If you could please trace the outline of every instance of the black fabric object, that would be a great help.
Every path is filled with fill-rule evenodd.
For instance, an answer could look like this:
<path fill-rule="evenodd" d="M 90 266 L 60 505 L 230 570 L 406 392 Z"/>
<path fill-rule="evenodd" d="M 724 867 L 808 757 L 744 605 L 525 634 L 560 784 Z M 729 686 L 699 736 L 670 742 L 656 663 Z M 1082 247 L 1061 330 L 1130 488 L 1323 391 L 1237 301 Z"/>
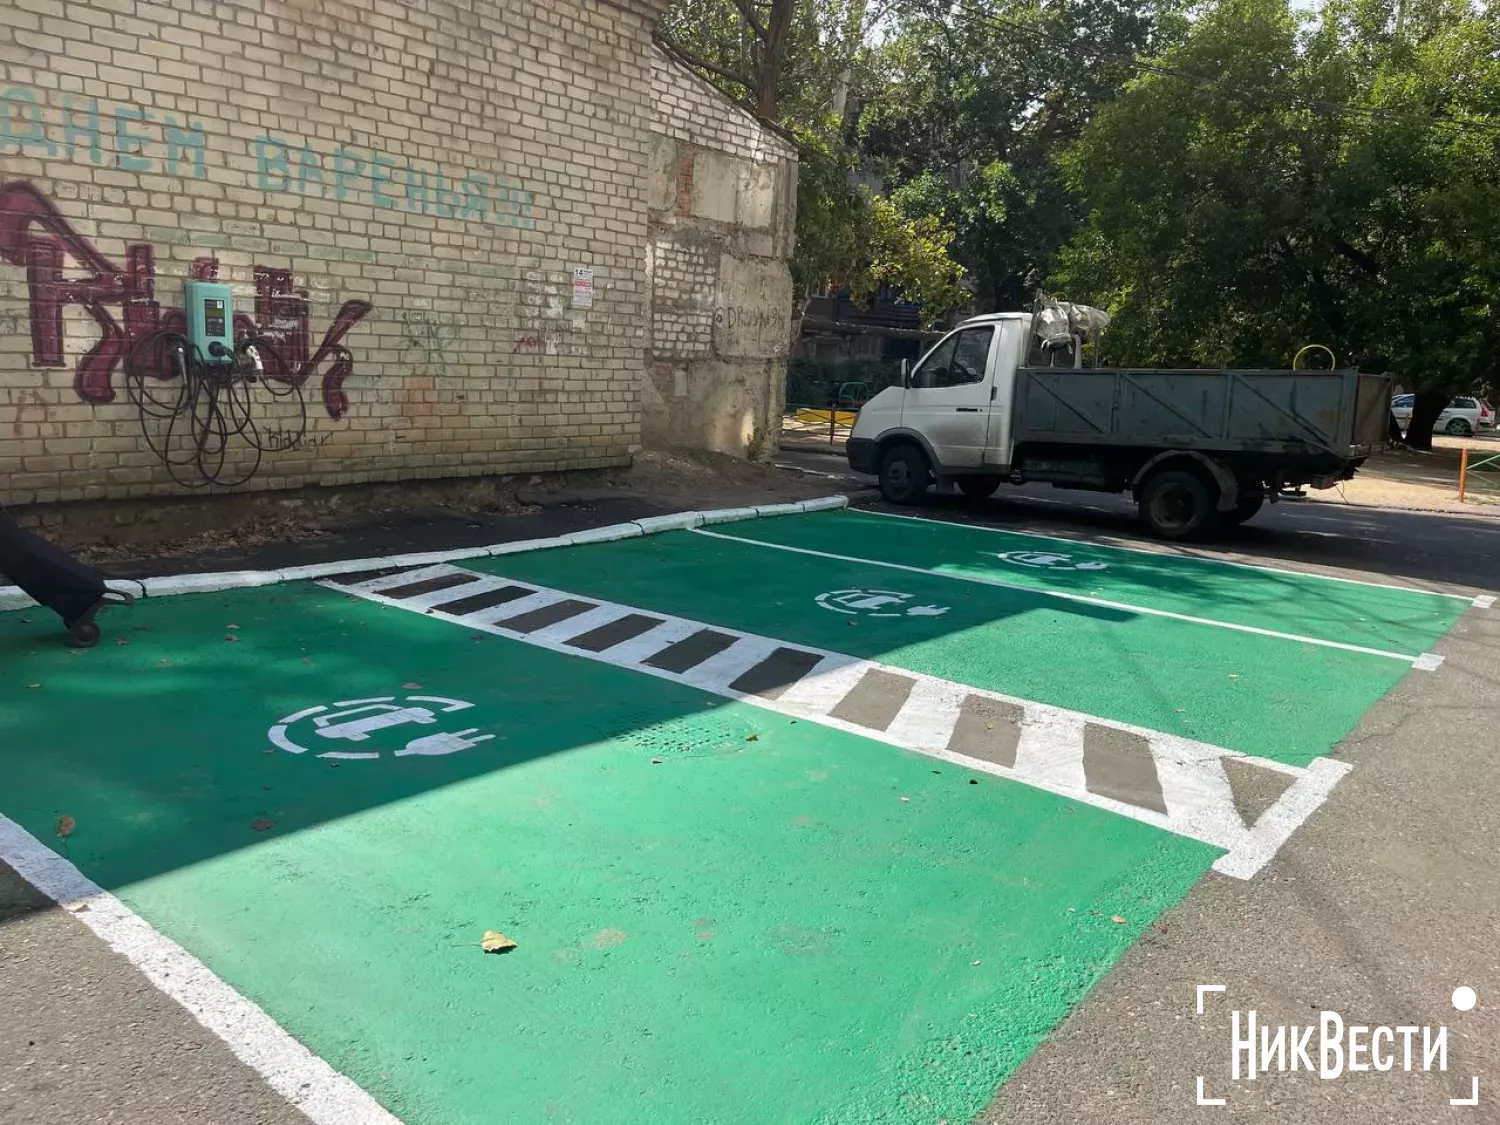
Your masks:
<path fill-rule="evenodd" d="M 22 589 L 29 597 L 59 615 L 70 629 L 76 622 L 87 619 L 105 598 L 107 590 L 102 576 L 61 549 L 22 527 L 0 506 L 0 574 Z"/>

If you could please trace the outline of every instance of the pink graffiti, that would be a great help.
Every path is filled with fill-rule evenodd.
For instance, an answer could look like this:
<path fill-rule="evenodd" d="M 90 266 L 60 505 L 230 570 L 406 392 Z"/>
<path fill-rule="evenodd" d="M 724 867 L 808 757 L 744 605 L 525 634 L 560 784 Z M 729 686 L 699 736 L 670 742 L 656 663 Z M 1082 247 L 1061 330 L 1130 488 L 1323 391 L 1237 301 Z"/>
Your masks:
<path fill-rule="evenodd" d="M 157 331 L 183 332 L 186 319 L 180 309 L 162 307 L 155 299 L 155 251 L 149 243 L 128 245 L 124 270 L 112 264 L 69 224 L 50 200 L 28 182 L 14 181 L 0 185 L 0 259 L 27 271 L 33 363 L 46 367 L 65 367 L 63 309 L 70 304 L 84 308 L 100 328 L 100 339 L 77 362 L 74 387 L 81 401 L 100 405 L 115 401 L 114 374 L 120 364 Z M 256 295 L 254 316 L 237 312 L 234 321 L 236 339 L 255 338 L 259 348 L 272 352 L 265 376 L 300 388 L 320 368 L 323 405 L 332 418 L 342 418 L 349 407 L 343 384 L 353 373 L 353 357 L 340 341 L 374 306 L 366 300 L 345 301 L 316 349 L 312 352 L 307 291 L 294 289 L 292 272 L 256 266 L 254 272 Z M 206 281 L 217 277 L 218 260 L 208 257 L 194 260 L 189 275 Z M 154 378 L 171 379 L 174 373 L 163 348 L 148 357 Z M 80 265 L 83 275 L 64 277 L 64 261 L 70 258 Z M 106 308 L 119 304 L 120 321 Z"/>

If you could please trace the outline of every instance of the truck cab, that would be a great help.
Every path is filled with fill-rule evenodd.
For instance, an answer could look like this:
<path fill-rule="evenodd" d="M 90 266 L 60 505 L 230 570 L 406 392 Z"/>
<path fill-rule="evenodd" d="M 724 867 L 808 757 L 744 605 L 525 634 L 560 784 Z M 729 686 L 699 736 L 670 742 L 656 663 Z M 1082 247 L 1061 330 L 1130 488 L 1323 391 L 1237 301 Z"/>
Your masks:
<path fill-rule="evenodd" d="M 889 451 L 894 439 L 904 436 L 924 453 L 928 472 L 963 482 L 976 473 L 992 476 L 997 486 L 1009 458 L 1009 411 L 1015 370 L 1022 357 L 1031 316 L 1024 313 L 1005 313 L 972 318 L 947 335 L 905 372 L 902 386 L 888 388 L 870 399 L 861 410 L 848 443 L 848 458 L 854 470 L 881 476 L 881 450 Z M 907 504 L 921 495 L 913 476 L 906 490 L 896 483 L 887 499 Z"/>
<path fill-rule="evenodd" d="M 1131 494 L 1149 530 L 1166 539 L 1185 539 L 1251 519 L 1264 503 L 1350 478 L 1360 464 L 1387 441 L 1391 379 L 1346 369 L 1268 370 L 1109 368 L 1086 366 L 1083 359 L 1110 319 L 1097 309 L 1039 298 L 1036 311 L 989 314 L 964 321 L 903 372 L 901 385 L 885 389 L 864 404 L 846 447 L 851 469 L 878 476 L 883 496 L 894 504 L 915 504 L 933 484 L 955 486 L 970 497 L 988 497 L 1003 483 L 1045 482 L 1061 488 Z"/>

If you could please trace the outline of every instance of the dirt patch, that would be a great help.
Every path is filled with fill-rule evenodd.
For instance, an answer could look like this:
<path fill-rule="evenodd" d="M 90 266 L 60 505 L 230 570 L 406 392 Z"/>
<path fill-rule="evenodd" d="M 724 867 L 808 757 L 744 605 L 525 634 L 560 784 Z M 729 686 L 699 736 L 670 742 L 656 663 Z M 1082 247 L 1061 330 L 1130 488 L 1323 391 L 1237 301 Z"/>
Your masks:
<path fill-rule="evenodd" d="M 247 559 L 260 549 L 358 539 L 362 529 L 414 522 L 428 528 L 433 550 L 443 545 L 445 525 L 494 530 L 493 542 L 512 538 L 504 525 L 517 517 L 534 516 L 551 507 L 594 507 L 606 513 L 630 501 L 642 510 L 663 511 L 732 507 L 813 498 L 833 491 L 828 480 L 703 451 L 651 449 L 640 452 L 631 468 L 538 475 L 531 474 L 304 489 L 294 491 L 22 506 L 11 510 L 16 519 L 93 565 L 129 560 L 184 558 L 230 553 Z"/>
<path fill-rule="evenodd" d="M 1471 465 L 1500 454 L 1500 436 L 1488 434 L 1463 438 L 1436 435 L 1431 453 L 1399 448 L 1370 459 L 1351 481 L 1343 482 L 1333 489 L 1309 491 L 1309 498 L 1318 501 L 1410 510 L 1500 514 L 1500 461 L 1468 474 L 1463 502 L 1459 498 L 1460 462 L 1466 446 Z"/>

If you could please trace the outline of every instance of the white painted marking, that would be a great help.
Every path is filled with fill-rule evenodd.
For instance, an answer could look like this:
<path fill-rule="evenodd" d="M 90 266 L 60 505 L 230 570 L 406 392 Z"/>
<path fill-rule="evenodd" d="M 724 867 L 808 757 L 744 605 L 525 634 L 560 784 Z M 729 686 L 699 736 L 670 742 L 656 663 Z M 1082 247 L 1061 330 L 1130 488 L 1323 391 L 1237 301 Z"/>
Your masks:
<path fill-rule="evenodd" d="M 1026 531 L 972 524 L 959 524 L 941 520 L 860 509 L 849 509 L 851 514 L 886 519 L 891 519 L 1058 542 L 1079 546 L 1164 558 L 1180 559 L 1280 575 L 1321 580 L 1378 589 L 1468 600 L 1472 595 L 1397 584 L 1381 583 L 1324 573 L 1245 562 L 1191 552 L 1155 549 Z"/>
<path fill-rule="evenodd" d="M 1021 726 L 1016 751 L 1014 773 L 1020 779 L 1064 792 L 1087 791 L 1083 754 L 1085 718 L 1075 714 L 1028 709 Z"/>
<path fill-rule="evenodd" d="M 1197 1076 L 1197 1100 L 1196 1104 L 1200 1106 L 1222 1106 L 1226 1104 L 1226 1099 L 1222 1098 L 1206 1098 L 1204 1088 L 1205 1080 L 1203 1076 Z"/>
<path fill-rule="evenodd" d="M 1472 1078 L 1471 1096 L 1467 1099 L 1450 1099 L 1450 1106 L 1476 1106 L 1479 1104 L 1478 1099 L 1478 1076 Z"/>
<path fill-rule="evenodd" d="M 775 550 L 863 565 L 879 567 L 944 579 L 994 587 L 1035 596 L 1097 606 L 1145 616 L 1151 616 L 1193 624 L 1400 661 L 1414 664 L 1420 657 L 1380 649 L 1201 617 L 1063 591 L 1007 582 L 981 575 L 953 573 L 908 565 L 792 546 L 697 528 L 691 531 L 695 534 Z"/>
<path fill-rule="evenodd" d="M 783 705 L 808 714 L 827 714 L 851 691 L 855 688 L 868 670 L 867 662 L 851 657 L 831 654 L 823 656 L 810 672 L 782 693 L 780 701 Z"/>
<path fill-rule="evenodd" d="M 783 644 L 770 638 L 752 637 L 741 637 L 726 649 L 703 661 L 681 674 L 681 678 L 694 686 L 717 692 L 730 690 L 728 686 L 746 672 L 772 655 Z"/>
<path fill-rule="evenodd" d="M 1205 993 L 1212 992 L 1223 993 L 1227 991 L 1227 986 L 1221 984 L 1217 985 L 1203 985 L 1199 984 L 1197 990 L 1196 1011 L 1198 1015 L 1204 1014 L 1204 1008 L 1203 1006 Z"/>
<path fill-rule="evenodd" d="M 1473 608 L 1486 609 L 1492 608 L 1496 602 L 1496 595 L 1479 595 L 1473 598 L 1472 604 Z"/>
<path fill-rule="evenodd" d="M 367 581 L 341 587 L 348 590 L 369 591 L 384 591 L 442 575 L 452 572 L 454 568 L 446 564 L 435 564 L 410 570 L 404 570 Z"/>
<path fill-rule="evenodd" d="M 620 607 L 611 603 L 602 603 L 592 609 L 535 631 L 533 636 L 547 640 L 564 641 L 584 634 L 600 626 L 616 620 L 626 612 Z"/>
<path fill-rule="evenodd" d="M 1351 768 L 1348 763 L 1327 757 L 1314 760 L 1246 834 L 1243 841 L 1214 863 L 1213 869 L 1221 874 L 1241 879 L 1250 879 L 1271 859 L 1290 836 L 1326 799 L 1333 787 Z"/>
<path fill-rule="evenodd" d="M 1434 671 L 1441 666 L 1444 660 L 1442 655 L 1432 652 L 1427 652 L 1417 657 L 1413 663 L 1414 669 L 1422 671 Z"/>
<path fill-rule="evenodd" d="M 639 635 L 612 647 L 597 655 L 606 662 L 624 665 L 633 665 L 644 661 L 705 628 L 702 624 L 678 618 L 669 617 L 662 623 Z M 576 654 L 583 650 L 565 646 L 559 650 Z M 665 615 L 651 614 L 649 616 L 660 618 Z"/>
<path fill-rule="evenodd" d="M 138 969 L 155 987 L 181 1005 L 194 1019 L 224 1042 L 233 1053 L 316 1125 L 400 1125 L 399 1121 L 350 1080 L 299 1043 L 259 1007 L 235 991 L 203 964 L 16 824 L 0 814 L 0 858 L 40 892 L 69 911 L 72 916 Z"/>
<path fill-rule="evenodd" d="M 1324 760 L 1307 769 L 1253 757 L 1132 725 L 1048 706 L 825 650 L 622 605 L 611 606 L 619 615 L 638 614 L 662 618 L 662 625 L 599 654 L 570 647 L 562 637 L 521 636 L 514 639 L 554 651 L 619 666 L 676 683 L 685 683 L 769 710 L 912 751 L 974 771 L 1013 780 L 1227 850 L 1215 868 L 1233 877 L 1248 878 L 1270 858 L 1289 832 L 1319 804 L 1348 766 Z M 1089 722 L 1144 738 L 1155 760 L 1168 811 L 1166 815 L 1087 791 L 1083 763 L 1083 727 Z M 947 750 L 964 696 L 1000 701 L 1024 713 L 1015 770 Z M 911 695 L 887 731 L 876 731 L 832 716 L 839 702 L 873 669 L 913 681 Z M 1294 777 L 1294 783 L 1250 831 L 1240 819 L 1220 761 L 1227 756 Z M 774 701 L 736 691 L 728 685 L 744 671 L 781 646 L 821 657 L 809 673 Z M 707 628 L 735 638 L 737 644 L 682 675 L 642 663 L 674 643 Z M 481 631 L 512 637 L 498 626 L 429 609 L 425 615 Z M 375 592 L 358 594 L 364 599 L 410 611 L 408 604 Z M 537 588 L 550 602 L 579 596 L 561 591 Z"/>
<path fill-rule="evenodd" d="M 892 741 L 923 753 L 946 749 L 951 739 L 965 699 L 972 690 L 960 684 L 924 679 L 915 682 L 905 702 L 884 733 Z"/>
<path fill-rule="evenodd" d="M 565 598 L 554 591 L 534 590 L 534 584 L 511 581 L 501 585 L 517 585 L 533 588 L 534 592 L 512 601 L 480 610 L 465 616 L 462 620 L 493 624 L 553 605 Z M 447 617 L 451 616 L 435 609 L 431 615 Z M 505 635 L 514 635 L 508 629 Z"/>
<path fill-rule="evenodd" d="M 465 584 L 449 587 L 412 598 L 404 599 L 411 608 L 421 610 L 483 593 L 511 584 L 505 580 L 480 575 L 476 572 L 470 572 L 476 574 L 476 580 Z"/>
<path fill-rule="evenodd" d="M 1469 986 L 1460 986 L 1454 990 L 1451 999 L 1452 1004 L 1456 1011 L 1465 1012 L 1472 1010 L 1477 1003 L 1477 991 Z"/>

